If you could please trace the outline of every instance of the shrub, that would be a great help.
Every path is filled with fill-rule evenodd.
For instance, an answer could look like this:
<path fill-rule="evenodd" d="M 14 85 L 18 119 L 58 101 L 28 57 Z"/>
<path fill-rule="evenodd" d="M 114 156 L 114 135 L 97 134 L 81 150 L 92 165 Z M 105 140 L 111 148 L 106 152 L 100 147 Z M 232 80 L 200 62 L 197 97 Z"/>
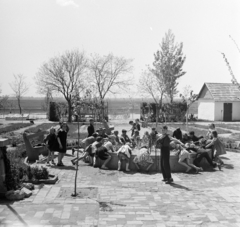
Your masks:
<path fill-rule="evenodd" d="M 57 104 L 54 102 L 50 102 L 49 113 L 49 120 L 52 121 L 58 121 L 60 120 L 57 112 Z"/>

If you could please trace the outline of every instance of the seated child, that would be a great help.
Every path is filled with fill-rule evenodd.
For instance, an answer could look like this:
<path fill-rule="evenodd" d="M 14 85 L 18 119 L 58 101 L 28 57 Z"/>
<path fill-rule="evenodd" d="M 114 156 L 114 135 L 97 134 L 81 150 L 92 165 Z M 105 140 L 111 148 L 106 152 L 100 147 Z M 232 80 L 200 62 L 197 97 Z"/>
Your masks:
<path fill-rule="evenodd" d="M 189 143 L 190 142 L 190 138 L 187 133 L 185 133 L 183 134 L 182 143 L 186 144 L 184 143 Z"/>
<path fill-rule="evenodd" d="M 129 162 L 131 157 L 132 151 L 131 146 L 130 148 L 129 144 L 127 144 L 123 145 L 117 152 L 118 160 L 118 171 L 122 170 L 121 169 L 122 160 L 125 160 L 126 162 L 126 170 L 127 172 L 130 171 L 129 166 Z"/>
<path fill-rule="evenodd" d="M 213 157 L 215 161 L 216 161 L 219 168 L 219 170 L 221 170 L 221 166 L 222 167 L 224 163 L 223 162 L 219 156 L 225 154 L 226 154 L 226 152 L 224 144 L 219 140 L 217 131 L 212 131 L 212 134 L 213 138 L 210 143 L 205 147 L 207 148 L 213 146 Z"/>
<path fill-rule="evenodd" d="M 193 167 L 196 171 L 197 174 L 201 169 L 202 172 L 202 168 L 201 167 L 197 167 L 193 164 L 190 162 L 191 158 L 191 151 L 189 152 L 184 148 L 181 146 L 177 144 L 174 143 L 176 142 L 172 142 L 170 143 L 171 147 L 172 147 L 178 150 L 179 152 L 179 159 L 178 163 L 186 167 L 187 168 L 186 172 L 189 172 Z"/>
<path fill-rule="evenodd" d="M 131 143 L 131 141 L 127 134 L 127 130 L 123 129 L 122 132 L 122 136 L 121 134 L 120 140 L 122 144 Z"/>
<path fill-rule="evenodd" d="M 150 134 L 150 143 L 149 147 L 151 148 L 151 147 L 156 145 L 157 137 L 158 132 L 157 132 L 155 128 L 152 128 L 152 130 Z"/>
<path fill-rule="evenodd" d="M 195 132 L 194 131 L 190 131 L 189 133 L 189 137 L 190 141 L 192 141 L 195 145 L 199 145 L 199 140 L 203 138 L 203 136 L 197 137 L 196 135 L 195 137 Z"/>
<path fill-rule="evenodd" d="M 150 136 L 148 131 L 145 131 L 145 132 L 142 138 L 141 143 L 141 147 L 144 147 L 148 149 L 150 145 Z"/>
<path fill-rule="evenodd" d="M 140 148 L 140 144 L 141 142 L 139 132 L 140 131 L 136 130 L 135 129 L 134 134 L 131 139 L 132 141 L 132 146 L 135 147 Z"/>
<path fill-rule="evenodd" d="M 115 136 L 115 147 L 116 149 L 114 150 L 118 150 L 123 144 L 121 141 L 120 137 L 119 136 L 119 132 L 116 130 L 115 130 L 113 135 Z"/>
<path fill-rule="evenodd" d="M 108 168 L 106 166 L 109 162 L 111 159 L 111 155 L 109 154 L 109 150 L 110 151 L 114 152 L 113 145 L 115 139 L 113 138 L 116 138 L 112 135 L 110 135 L 105 143 L 101 147 L 97 148 L 95 155 L 95 162 L 96 164 L 96 159 L 98 158 L 102 160 L 104 160 L 104 162 L 101 167 L 103 169 L 107 170 Z"/>
<path fill-rule="evenodd" d="M 96 140 L 98 135 L 97 133 L 93 133 L 92 136 L 86 138 L 82 140 L 80 144 L 83 149 L 78 150 L 81 152 L 83 151 L 84 152 L 89 145 L 93 144 Z M 77 157 L 75 157 L 75 158 L 71 160 L 72 164 L 74 165 L 76 163 L 77 159 Z M 86 158 L 87 158 L 87 154 L 86 156 L 83 157 Z M 82 158 L 82 157 L 81 155 L 81 159 L 78 160 L 81 160 Z M 74 150 L 75 152 L 75 149 Z"/>

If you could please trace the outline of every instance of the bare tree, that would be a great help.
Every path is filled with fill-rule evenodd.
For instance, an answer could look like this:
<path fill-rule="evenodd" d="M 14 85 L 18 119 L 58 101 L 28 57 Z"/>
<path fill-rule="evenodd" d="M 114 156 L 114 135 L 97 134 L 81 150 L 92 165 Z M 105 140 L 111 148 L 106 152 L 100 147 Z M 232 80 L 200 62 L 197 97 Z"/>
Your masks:
<path fill-rule="evenodd" d="M 165 94 L 165 85 L 161 76 L 159 75 L 157 78 L 156 74 L 155 76 L 151 70 L 144 70 L 139 80 L 139 82 L 138 89 L 141 94 L 149 96 L 153 99 L 156 105 L 156 126 L 157 128 L 159 117 L 159 111 L 162 107 L 162 104 L 163 98 Z"/>
<path fill-rule="evenodd" d="M 184 87 L 183 92 L 180 96 L 182 99 L 185 104 L 186 102 L 187 107 L 186 114 L 186 121 L 187 131 L 188 129 L 188 121 L 189 109 L 192 104 L 197 100 L 198 94 L 194 94 L 192 89 L 190 85 L 188 85 Z"/>
<path fill-rule="evenodd" d="M 23 96 L 23 95 L 27 93 L 29 89 L 29 86 L 25 81 L 26 78 L 21 74 L 16 74 L 18 75 L 14 75 L 14 80 L 10 83 L 10 87 L 11 87 L 17 100 L 18 105 L 20 114 L 22 114 L 21 100 Z"/>
<path fill-rule="evenodd" d="M 72 121 L 73 99 L 74 93 L 76 89 L 81 90 L 84 86 L 84 78 L 86 70 L 87 64 L 87 59 L 84 53 L 77 50 L 67 51 L 61 55 L 52 58 L 47 62 L 42 65 L 39 70 L 36 77 L 36 82 L 40 90 L 45 90 L 47 88 L 54 92 L 61 93 L 64 97 L 67 102 L 68 106 L 68 121 L 70 122 Z"/>
<path fill-rule="evenodd" d="M 94 84 L 98 92 L 99 97 L 101 103 L 104 109 L 104 100 L 107 94 L 110 93 L 114 94 L 120 91 L 115 89 L 126 89 L 131 83 L 132 78 L 129 76 L 132 71 L 133 68 L 131 64 L 133 60 L 129 59 L 125 59 L 124 57 L 117 57 L 111 54 L 109 54 L 106 56 L 100 56 L 96 54 L 91 57 L 90 61 L 89 66 L 90 75 L 92 76 L 94 80 Z"/>
<path fill-rule="evenodd" d="M 1 84 L 0 87 L 0 110 L 5 109 L 9 106 L 9 99 L 8 101 L 9 97 L 6 95 L 1 95 L 2 93 Z"/>

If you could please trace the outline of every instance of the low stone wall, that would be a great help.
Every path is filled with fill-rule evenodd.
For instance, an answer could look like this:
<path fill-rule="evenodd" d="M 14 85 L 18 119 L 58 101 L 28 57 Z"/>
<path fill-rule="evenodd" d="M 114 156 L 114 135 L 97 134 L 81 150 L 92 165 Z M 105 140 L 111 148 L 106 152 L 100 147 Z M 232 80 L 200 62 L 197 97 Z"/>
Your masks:
<path fill-rule="evenodd" d="M 179 158 L 178 155 L 175 155 L 171 153 L 170 157 L 170 161 L 171 171 L 174 172 L 184 172 L 186 171 L 186 167 L 183 166 L 178 163 Z M 160 161 L 160 155 L 155 156 L 155 154 L 152 154 L 151 157 L 153 159 L 154 163 L 151 167 L 149 171 L 150 172 L 161 172 Z M 118 166 L 118 158 L 116 153 L 110 153 L 112 157 L 112 158 L 108 164 L 107 163 L 107 167 L 111 170 L 117 170 Z M 134 163 L 133 164 L 133 160 L 136 155 L 132 155 L 131 158 L 130 165 L 130 169 L 133 171 L 137 171 L 137 169 Z M 209 167 L 209 165 L 205 159 L 205 157 L 201 162 L 201 167 Z M 97 165 L 100 166 L 105 162 L 99 159 L 98 158 Z M 122 165 L 121 170 L 125 170 L 125 161 L 122 161 Z M 210 157 L 211 157 L 211 150 L 209 149 L 207 150 Z"/>

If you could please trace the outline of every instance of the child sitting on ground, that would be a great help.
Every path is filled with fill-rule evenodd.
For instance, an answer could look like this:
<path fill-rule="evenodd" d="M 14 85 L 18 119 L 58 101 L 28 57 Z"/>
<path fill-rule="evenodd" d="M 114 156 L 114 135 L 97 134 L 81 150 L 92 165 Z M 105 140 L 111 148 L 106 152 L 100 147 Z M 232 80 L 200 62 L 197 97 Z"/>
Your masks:
<path fill-rule="evenodd" d="M 128 172 L 130 171 L 129 166 L 129 162 L 131 157 L 132 151 L 131 146 L 130 148 L 129 144 L 127 144 L 123 145 L 117 152 L 118 160 L 118 171 L 122 170 L 121 169 L 122 160 L 126 160 L 126 171 Z"/>
<path fill-rule="evenodd" d="M 222 167 L 224 163 L 223 162 L 219 156 L 225 154 L 226 154 L 226 152 L 224 144 L 219 140 L 217 131 L 212 131 L 212 134 L 213 138 L 210 143 L 205 147 L 208 148 L 212 146 L 213 146 L 214 151 L 213 152 L 213 157 L 214 159 L 217 163 L 219 170 L 221 170 L 221 166 Z"/>

